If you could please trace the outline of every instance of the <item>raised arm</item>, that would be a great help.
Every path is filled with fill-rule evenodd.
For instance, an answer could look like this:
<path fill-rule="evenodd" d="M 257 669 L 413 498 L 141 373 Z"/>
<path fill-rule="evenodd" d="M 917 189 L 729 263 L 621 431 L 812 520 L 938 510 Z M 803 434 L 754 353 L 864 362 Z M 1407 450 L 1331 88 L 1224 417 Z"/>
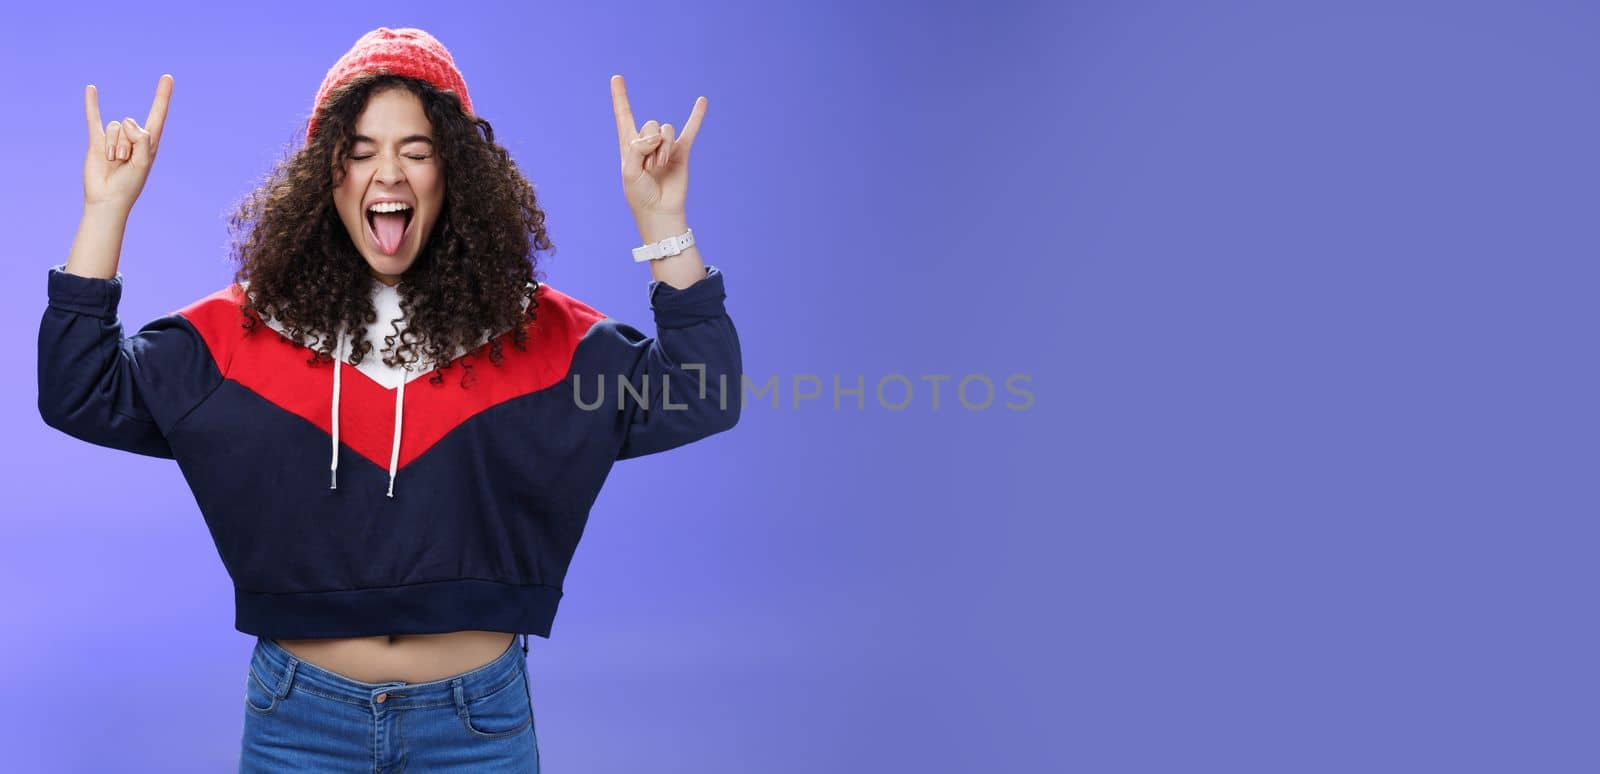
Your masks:
<path fill-rule="evenodd" d="M 725 307 L 725 284 L 719 269 L 705 265 L 699 249 L 692 243 L 676 254 L 651 260 L 650 299 L 658 334 L 653 338 L 628 325 L 608 318 L 594 327 L 602 348 L 618 353 L 610 362 L 619 365 L 618 382 L 623 435 L 618 460 L 667 450 L 733 427 L 738 421 L 742 396 L 742 355 L 737 331 Z M 625 197 L 646 245 L 688 232 L 685 210 L 689 161 L 705 115 L 707 99 L 698 97 L 679 137 L 672 126 L 651 120 L 637 127 L 621 74 L 612 76 L 610 86 Z"/>
<path fill-rule="evenodd" d="M 84 171 L 84 211 L 68 262 L 47 268 L 47 305 L 41 318 L 38 341 L 38 408 L 45 423 L 74 437 L 103 446 L 166 459 L 175 456 L 166 435 L 176 421 L 221 381 L 199 332 L 177 312 L 152 321 L 127 338 L 116 314 L 123 284 L 118 265 L 127 219 L 151 169 L 165 119 L 173 78 L 162 76 L 145 129 L 130 117 L 102 129 L 95 86 L 85 87 L 85 108 L 90 137 Z"/>

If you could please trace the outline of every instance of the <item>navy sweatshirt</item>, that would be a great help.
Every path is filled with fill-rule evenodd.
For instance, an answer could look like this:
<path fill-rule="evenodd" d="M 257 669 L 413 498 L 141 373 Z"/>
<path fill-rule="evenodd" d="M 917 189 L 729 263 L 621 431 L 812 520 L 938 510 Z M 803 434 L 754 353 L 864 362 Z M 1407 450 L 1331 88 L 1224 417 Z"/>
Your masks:
<path fill-rule="evenodd" d="M 373 301 L 380 318 L 367 329 L 374 346 L 361 365 L 312 363 L 307 341 L 293 341 L 272 318 L 246 329 L 240 306 L 248 287 L 232 284 L 124 336 L 117 314 L 123 280 L 74 276 L 60 263 L 48 269 L 48 296 L 38 340 L 39 411 L 47 425 L 93 444 L 176 461 L 194 496 L 235 590 L 236 629 L 247 634 L 284 639 L 486 630 L 549 636 L 565 576 L 595 499 L 615 461 L 668 450 L 735 426 L 740 413 L 742 362 L 738 334 L 726 310 L 723 276 L 715 266 L 688 288 L 648 283 L 657 336 L 652 338 L 543 283 L 534 283 L 535 314 L 524 351 L 516 348 L 507 329 L 459 351 L 437 386 L 432 365 L 406 370 L 381 364 L 383 341 L 399 308 L 397 291 L 374 280 Z M 500 337 L 502 364 L 490 363 L 488 340 Z M 347 360 L 352 338 L 342 332 L 336 350 Z M 471 377 L 462 385 L 462 363 L 470 364 Z"/>

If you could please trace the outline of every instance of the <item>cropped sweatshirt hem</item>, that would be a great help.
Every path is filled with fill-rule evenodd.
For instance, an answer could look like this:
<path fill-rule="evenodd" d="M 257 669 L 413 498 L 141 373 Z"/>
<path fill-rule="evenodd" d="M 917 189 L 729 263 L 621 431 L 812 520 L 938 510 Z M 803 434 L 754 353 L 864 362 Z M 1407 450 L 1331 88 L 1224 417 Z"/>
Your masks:
<path fill-rule="evenodd" d="M 562 593 L 559 587 L 540 584 L 523 585 L 487 580 L 465 578 L 388 587 L 311 592 L 261 593 L 235 589 L 236 629 L 244 633 L 275 639 L 364 636 L 378 630 L 386 634 L 438 633 L 473 629 L 531 634 L 548 638 Z"/>

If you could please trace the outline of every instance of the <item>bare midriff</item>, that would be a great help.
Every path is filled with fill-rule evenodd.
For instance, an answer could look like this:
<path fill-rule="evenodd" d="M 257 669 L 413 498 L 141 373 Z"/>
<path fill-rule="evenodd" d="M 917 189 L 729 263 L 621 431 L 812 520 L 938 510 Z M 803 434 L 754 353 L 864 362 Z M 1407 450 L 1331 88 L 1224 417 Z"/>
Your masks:
<path fill-rule="evenodd" d="M 456 675 L 487 664 L 500 656 L 513 644 L 516 635 L 502 632 L 468 630 L 438 634 L 388 635 L 319 639 L 276 639 L 276 643 L 305 662 L 357 681 L 377 683 L 395 681 L 426 682 Z"/>

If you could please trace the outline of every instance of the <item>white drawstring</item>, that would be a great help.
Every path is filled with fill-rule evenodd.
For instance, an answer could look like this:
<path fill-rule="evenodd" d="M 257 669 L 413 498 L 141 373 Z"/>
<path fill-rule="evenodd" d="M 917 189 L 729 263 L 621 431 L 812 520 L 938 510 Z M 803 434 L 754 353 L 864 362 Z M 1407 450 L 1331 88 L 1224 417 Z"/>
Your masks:
<path fill-rule="evenodd" d="M 403 374 L 396 394 L 393 437 L 389 472 L 390 476 L 387 497 L 394 498 L 393 493 L 402 429 L 403 400 L 406 378 Z M 410 367 L 402 366 L 408 373 Z"/>
<path fill-rule="evenodd" d="M 339 432 L 339 407 L 341 391 L 341 365 L 345 348 L 345 343 L 342 336 L 335 346 L 335 356 L 332 407 L 332 452 L 330 489 L 337 489 L 337 476 Z M 403 405 L 406 380 L 403 376 L 396 391 L 393 435 L 389 473 L 388 497 L 393 498 L 398 465 L 398 457 L 403 426 Z M 409 372 L 409 366 L 401 366 Z"/>
<path fill-rule="evenodd" d="M 344 343 L 342 335 L 336 342 L 333 384 L 332 411 L 332 438 L 331 489 L 337 489 L 337 475 L 339 436 L 339 409 L 341 385 L 341 365 L 343 357 Z"/>
<path fill-rule="evenodd" d="M 330 467 L 330 489 L 337 489 L 337 470 L 339 454 L 340 399 L 341 395 L 341 366 L 352 342 L 347 342 L 342 325 L 335 346 L 335 355 L 332 404 L 332 432 L 331 436 L 332 456 Z M 404 373 L 396 390 L 393 433 L 387 496 L 393 498 L 394 485 L 397 477 L 399 451 L 403 427 L 403 409 L 405 385 L 412 367 L 403 364 Z M 379 285 L 375 287 L 381 311 L 398 310 L 398 304 L 392 295 L 383 295 L 394 292 L 392 288 Z M 431 371 L 433 360 L 425 359 L 414 368 L 420 373 Z M 267 323 L 286 336 L 288 335 L 274 319 Z M 453 357 L 458 357 L 472 348 L 462 346 Z M 541 286 L 536 282 L 530 282 L 529 287 L 536 291 Z M 523 298 L 522 305 L 525 310 L 528 306 L 529 298 Z M 487 331 L 479 346 L 491 338 Z M 246 281 L 241 283 L 241 288 L 248 288 Z"/>

